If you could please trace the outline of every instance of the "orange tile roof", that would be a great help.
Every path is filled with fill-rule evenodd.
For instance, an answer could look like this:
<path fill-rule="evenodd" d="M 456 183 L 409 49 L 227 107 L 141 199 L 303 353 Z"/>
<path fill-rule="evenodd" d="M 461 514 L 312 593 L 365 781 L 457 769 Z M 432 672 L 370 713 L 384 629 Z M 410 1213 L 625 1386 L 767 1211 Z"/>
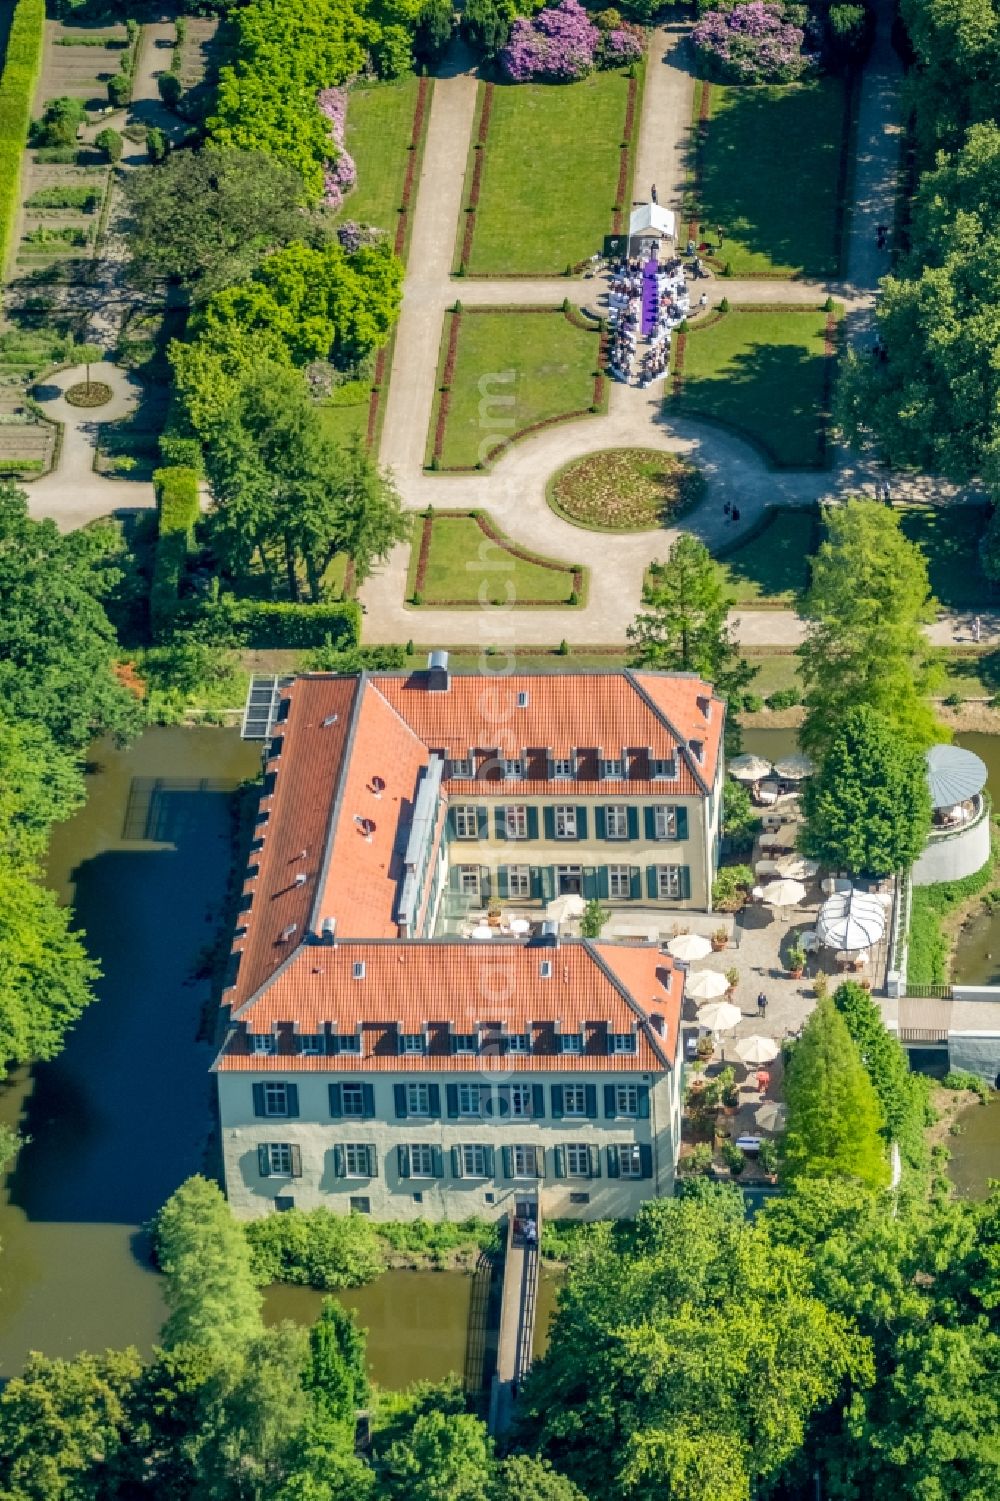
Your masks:
<path fill-rule="evenodd" d="M 224 1071 L 342 1070 L 424 1071 L 499 1067 L 514 1070 L 660 1070 L 673 1065 L 677 1049 L 684 984 L 683 972 L 651 945 L 570 940 L 556 947 L 499 940 L 487 947 L 460 941 L 429 940 L 409 942 L 351 942 L 303 947 L 257 999 L 245 1006 L 238 1017 L 252 1034 L 279 1033 L 277 1054 L 253 1054 L 243 1032 L 235 1028 L 214 1065 Z M 449 1042 L 449 1026 L 460 1034 L 494 1027 L 520 1034 L 534 1028 L 534 1048 L 529 1055 L 486 1050 L 475 1055 L 453 1054 Z M 364 1054 L 304 1055 L 297 1051 L 293 1033 L 319 1034 L 329 1026 L 336 1033 L 351 1034 L 362 1028 Z M 396 1027 L 414 1034 L 430 1028 L 427 1054 L 399 1054 Z M 636 1029 L 638 1041 L 636 1054 L 608 1054 L 608 1031 L 627 1032 Z M 585 1047 L 581 1054 L 562 1053 L 555 1023 L 565 1031 L 584 1031 Z M 354 978 L 355 964 L 364 962 L 364 978 Z M 551 964 L 551 977 L 543 978 L 542 963 Z"/>

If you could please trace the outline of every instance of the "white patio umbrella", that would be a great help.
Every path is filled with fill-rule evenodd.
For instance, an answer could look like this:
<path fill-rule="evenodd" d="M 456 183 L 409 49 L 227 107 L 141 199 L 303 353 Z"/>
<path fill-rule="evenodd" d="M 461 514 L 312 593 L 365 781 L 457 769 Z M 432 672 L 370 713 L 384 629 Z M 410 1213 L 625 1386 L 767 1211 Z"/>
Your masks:
<path fill-rule="evenodd" d="M 775 862 L 776 868 L 780 876 L 798 881 L 804 881 L 814 878 L 818 872 L 819 868 L 818 862 L 793 852 L 778 858 Z"/>
<path fill-rule="evenodd" d="M 689 933 L 680 935 L 670 940 L 667 946 L 668 950 L 672 957 L 685 962 L 692 962 L 705 958 L 712 950 L 711 941 L 698 934 Z"/>
<path fill-rule="evenodd" d="M 762 896 L 763 902 L 770 906 L 781 907 L 796 905 L 802 901 L 806 894 L 806 889 L 800 881 L 794 879 L 784 878 L 769 883 L 764 889 Z"/>
<path fill-rule="evenodd" d="M 758 1126 L 767 1131 L 774 1131 L 784 1129 L 787 1113 L 787 1108 L 783 1103 L 772 1100 L 766 1100 L 757 1110 L 755 1114 L 755 1120 Z"/>
<path fill-rule="evenodd" d="M 685 994 L 697 1000 L 714 1000 L 726 994 L 729 988 L 729 984 L 724 975 L 712 970 L 703 970 L 690 977 L 687 982 L 685 989 Z"/>
<path fill-rule="evenodd" d="M 697 1017 L 699 1024 L 712 1032 L 727 1031 L 738 1025 L 743 1016 L 740 1008 L 727 1001 L 714 1001 L 704 1005 L 698 1010 Z"/>
<path fill-rule="evenodd" d="M 516 917 L 510 921 L 509 927 L 511 933 L 519 936 L 526 934 L 530 931 L 531 924 L 526 918 Z"/>
<path fill-rule="evenodd" d="M 864 949 L 879 942 L 885 932 L 886 912 L 878 898 L 854 889 L 847 892 L 833 894 L 824 902 L 817 919 L 816 930 L 820 940 L 825 946 L 847 952 Z"/>
<path fill-rule="evenodd" d="M 560 923 L 573 918 L 581 917 L 586 909 L 586 902 L 580 894 L 568 893 L 555 898 L 546 905 L 546 916 L 551 920 Z"/>
<path fill-rule="evenodd" d="M 773 1039 L 761 1035 L 753 1034 L 737 1041 L 735 1045 L 735 1051 L 740 1060 L 749 1065 L 760 1065 L 768 1063 L 777 1057 L 779 1049 Z"/>
<path fill-rule="evenodd" d="M 745 781 L 758 781 L 770 774 L 772 770 L 771 763 L 762 757 L 751 753 L 746 753 L 735 758 L 727 767 L 729 774 L 738 780 Z"/>
<path fill-rule="evenodd" d="M 480 924 L 473 928 L 469 936 L 473 939 L 481 941 L 491 939 L 493 935 L 492 929 L 488 925 Z"/>
<path fill-rule="evenodd" d="M 783 779 L 794 781 L 802 780 L 814 774 L 815 768 L 813 761 L 807 756 L 802 754 L 793 754 L 776 762 L 774 768 L 776 774 Z"/>

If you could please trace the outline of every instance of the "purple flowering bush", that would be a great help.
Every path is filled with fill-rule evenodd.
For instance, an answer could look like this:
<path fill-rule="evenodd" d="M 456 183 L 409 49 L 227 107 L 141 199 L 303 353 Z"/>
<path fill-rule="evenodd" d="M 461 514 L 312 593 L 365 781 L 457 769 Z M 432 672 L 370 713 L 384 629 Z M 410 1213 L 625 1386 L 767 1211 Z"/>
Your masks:
<path fill-rule="evenodd" d="M 804 50 L 805 34 L 802 28 L 783 19 L 783 6 L 770 0 L 752 0 L 734 5 L 729 11 L 711 11 L 692 29 L 691 38 L 699 63 L 710 78 L 739 83 L 782 83 L 796 80 L 815 64 L 816 58 Z"/>
<path fill-rule="evenodd" d="M 347 91 L 343 88 L 329 88 L 318 92 L 317 104 L 321 112 L 330 122 L 330 135 L 337 152 L 335 159 L 324 162 L 324 187 L 323 204 L 335 210 L 340 208 L 347 192 L 356 182 L 356 166 L 345 145 L 345 134 L 347 103 Z"/>
<path fill-rule="evenodd" d="M 642 57 L 645 46 L 644 34 L 641 27 L 625 22 L 603 33 L 599 53 L 601 67 L 607 68 L 616 67 L 637 61 Z"/>
<path fill-rule="evenodd" d="M 553 81 L 572 81 L 588 75 L 596 65 L 600 33 L 578 0 L 561 0 L 558 5 L 540 10 L 533 18 L 518 18 L 513 24 L 508 43 L 499 54 L 500 65 L 510 82 L 524 82 L 534 79 Z"/>

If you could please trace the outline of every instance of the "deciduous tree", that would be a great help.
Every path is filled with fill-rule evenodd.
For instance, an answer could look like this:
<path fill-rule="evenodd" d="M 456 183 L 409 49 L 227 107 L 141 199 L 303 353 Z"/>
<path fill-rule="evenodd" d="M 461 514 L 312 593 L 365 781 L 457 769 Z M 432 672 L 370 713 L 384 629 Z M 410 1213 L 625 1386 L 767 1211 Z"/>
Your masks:
<path fill-rule="evenodd" d="M 445 1414 L 436 1411 L 418 1416 L 408 1437 L 395 1442 L 386 1453 L 383 1468 L 383 1488 L 388 1501 L 488 1501 L 492 1474 L 492 1444 L 482 1421 L 467 1413 Z"/>
<path fill-rule="evenodd" d="M 183 1343 L 226 1352 L 236 1349 L 260 1332 L 261 1298 L 252 1277 L 247 1243 L 218 1186 L 200 1176 L 194 1176 L 181 1185 L 158 1213 L 156 1224 L 157 1259 L 165 1276 L 165 1300 L 170 1313 L 161 1335 L 167 1349 Z"/>

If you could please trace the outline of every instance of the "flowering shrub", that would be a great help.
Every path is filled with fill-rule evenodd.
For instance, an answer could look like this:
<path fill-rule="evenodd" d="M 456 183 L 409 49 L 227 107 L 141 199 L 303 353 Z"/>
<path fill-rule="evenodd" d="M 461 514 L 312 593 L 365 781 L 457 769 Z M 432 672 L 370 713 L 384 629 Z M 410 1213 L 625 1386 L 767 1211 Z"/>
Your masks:
<path fill-rule="evenodd" d="M 643 56 L 645 44 L 642 28 L 626 22 L 606 32 L 601 39 L 600 60 L 602 67 L 615 67 L 637 61 Z"/>
<path fill-rule="evenodd" d="M 317 103 L 320 111 L 330 122 L 330 136 L 337 150 L 336 158 L 324 164 L 324 188 L 323 203 L 334 210 L 342 205 L 346 193 L 356 182 L 356 166 L 345 145 L 345 133 L 347 102 L 347 91 L 343 88 L 329 88 L 318 92 Z"/>
<path fill-rule="evenodd" d="M 512 82 L 524 82 L 533 79 L 546 79 L 552 81 L 570 81 L 584 77 L 595 68 L 599 33 L 578 0 L 562 0 L 558 5 L 540 10 L 532 19 L 518 18 L 513 24 L 508 45 L 498 54 L 501 67 Z"/>
<path fill-rule="evenodd" d="M 784 20 L 781 5 L 764 0 L 752 0 L 734 5 L 728 12 L 712 11 L 693 28 L 692 41 L 697 57 L 710 77 L 739 83 L 788 82 L 797 79 L 814 64 L 815 58 L 803 50 L 805 35 L 803 29 Z"/>

